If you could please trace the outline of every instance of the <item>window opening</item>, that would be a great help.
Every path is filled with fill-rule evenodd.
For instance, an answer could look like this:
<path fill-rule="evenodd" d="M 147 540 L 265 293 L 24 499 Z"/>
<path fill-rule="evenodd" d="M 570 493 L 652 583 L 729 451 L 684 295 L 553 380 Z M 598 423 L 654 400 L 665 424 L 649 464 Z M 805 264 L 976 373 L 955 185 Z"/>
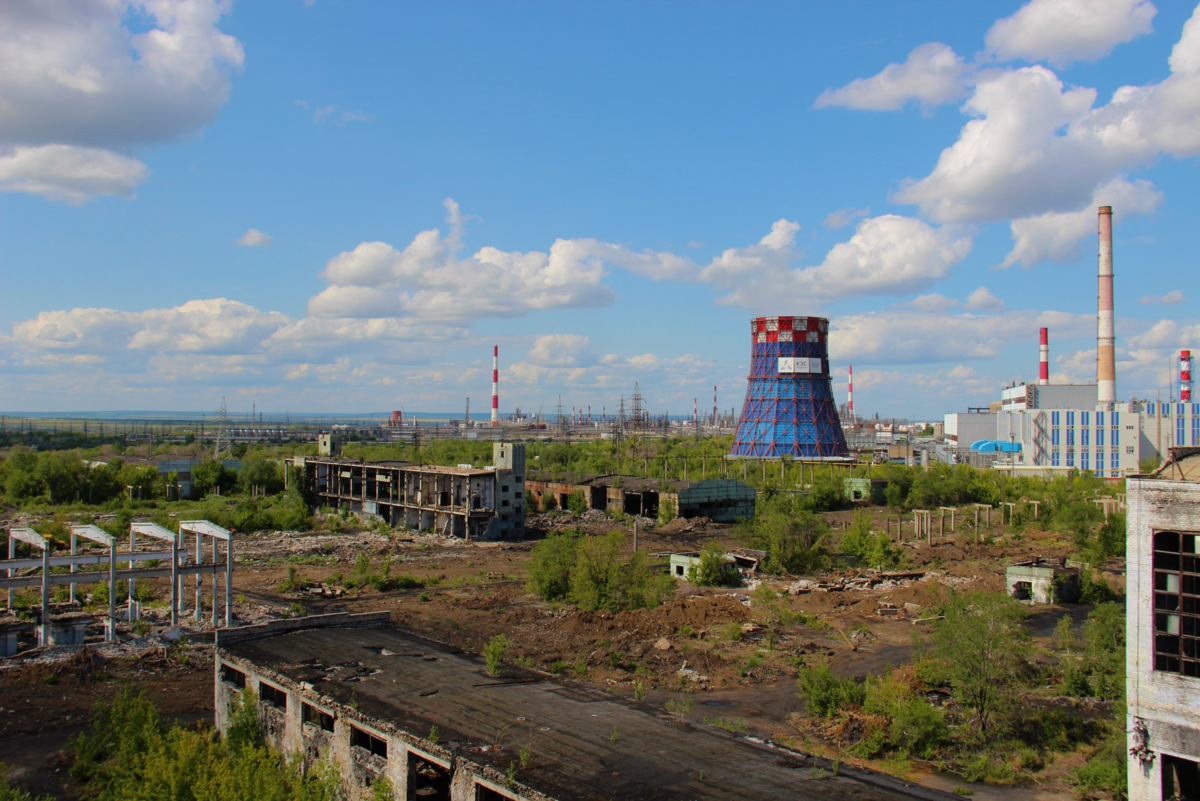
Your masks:
<path fill-rule="evenodd" d="M 366 731 L 352 725 L 350 727 L 350 743 L 351 747 L 361 748 L 379 757 L 386 759 L 388 754 L 387 743 L 384 739 L 377 737 Z"/>
<path fill-rule="evenodd" d="M 1154 670 L 1178 673 L 1186 676 L 1200 677 L 1200 558 L 1197 554 L 1197 535 L 1166 531 L 1154 534 L 1153 568 L 1154 572 Z"/>
<path fill-rule="evenodd" d="M 334 716 L 306 703 L 302 703 L 302 718 L 303 722 L 311 724 L 327 732 L 334 732 Z"/>
<path fill-rule="evenodd" d="M 260 698 L 263 703 L 281 710 L 286 710 L 287 704 L 287 693 L 284 691 L 265 682 L 260 682 Z"/>
<path fill-rule="evenodd" d="M 246 685 L 246 674 L 243 672 L 227 664 L 222 664 L 221 669 L 221 678 L 224 682 L 233 686 L 238 689 L 244 689 Z"/>
<path fill-rule="evenodd" d="M 416 753 L 409 751 L 408 756 L 408 801 L 450 801 L 450 776 L 448 770 Z"/>

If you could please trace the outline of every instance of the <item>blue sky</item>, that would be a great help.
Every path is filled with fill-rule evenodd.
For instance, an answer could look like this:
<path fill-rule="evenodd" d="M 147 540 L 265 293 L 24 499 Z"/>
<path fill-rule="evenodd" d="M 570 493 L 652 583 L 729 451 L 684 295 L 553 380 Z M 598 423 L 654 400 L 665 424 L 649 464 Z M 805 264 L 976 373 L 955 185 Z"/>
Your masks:
<path fill-rule="evenodd" d="M 654 412 L 710 408 L 714 383 L 723 409 L 741 404 L 749 355 L 748 318 L 762 313 L 830 316 L 838 398 L 849 363 L 855 366 L 858 411 L 926 419 L 993 399 L 1007 381 L 1036 377 L 1037 327 L 1050 326 L 1053 374 L 1074 382 L 1094 379 L 1096 205 L 1115 206 L 1119 397 L 1154 396 L 1174 349 L 1200 345 L 1189 238 L 1200 210 L 1200 18 L 1188 4 L 1125 0 L 1043 0 L 986 4 L 410 3 L 19 0 L 0 8 L 0 408 L 13 411 L 217 408 L 304 411 L 451 410 L 488 407 L 491 344 L 501 345 L 501 408 L 612 407 L 639 382 Z"/>

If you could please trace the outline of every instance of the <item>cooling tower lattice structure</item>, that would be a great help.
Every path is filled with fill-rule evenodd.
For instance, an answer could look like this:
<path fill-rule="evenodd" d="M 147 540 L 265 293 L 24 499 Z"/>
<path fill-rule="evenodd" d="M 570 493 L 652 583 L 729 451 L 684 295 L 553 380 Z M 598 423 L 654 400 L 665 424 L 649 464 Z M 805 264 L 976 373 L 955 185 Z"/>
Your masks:
<path fill-rule="evenodd" d="M 816 317 L 763 317 L 752 320 L 752 355 L 747 391 L 731 452 L 733 456 L 766 458 L 843 459 L 849 456 L 834 399 L 829 369 L 827 342 L 829 324 L 827 319 Z"/>

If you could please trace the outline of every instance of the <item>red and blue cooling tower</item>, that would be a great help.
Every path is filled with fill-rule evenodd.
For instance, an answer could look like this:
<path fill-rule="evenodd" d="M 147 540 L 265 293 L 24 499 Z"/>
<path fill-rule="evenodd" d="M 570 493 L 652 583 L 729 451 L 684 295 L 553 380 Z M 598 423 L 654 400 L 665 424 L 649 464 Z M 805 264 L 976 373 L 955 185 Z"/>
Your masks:
<path fill-rule="evenodd" d="M 829 323 L 827 319 L 816 317 L 763 317 L 752 320 L 752 356 L 747 391 L 731 452 L 732 456 L 765 458 L 844 459 L 849 455 L 833 395 L 829 368 L 827 342 Z"/>

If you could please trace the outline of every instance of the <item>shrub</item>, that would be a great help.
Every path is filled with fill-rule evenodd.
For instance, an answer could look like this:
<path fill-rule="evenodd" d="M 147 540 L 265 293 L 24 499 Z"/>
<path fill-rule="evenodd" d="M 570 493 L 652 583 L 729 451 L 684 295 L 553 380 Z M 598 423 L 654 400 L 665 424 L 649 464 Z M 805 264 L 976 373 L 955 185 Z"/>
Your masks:
<path fill-rule="evenodd" d="M 741 577 L 735 566 L 726 559 L 726 551 L 716 540 L 709 540 L 700 552 L 699 563 L 691 566 L 687 572 L 687 580 L 697 586 L 711 587 L 720 586 L 739 586 L 741 582 Z"/>
<path fill-rule="evenodd" d="M 549 512 L 555 510 L 557 507 L 557 502 L 554 493 L 546 492 L 541 495 L 540 504 L 540 508 L 542 512 Z"/>
<path fill-rule="evenodd" d="M 799 697 L 805 700 L 807 709 L 810 713 L 823 717 L 832 717 L 843 705 L 861 705 L 865 696 L 864 688 L 851 678 L 840 678 L 834 675 L 827 664 L 823 663 L 815 667 L 801 669 L 797 683 L 800 692 Z"/>
<path fill-rule="evenodd" d="M 295 566 L 288 566 L 287 577 L 277 583 L 276 588 L 282 592 L 293 592 L 301 590 L 313 583 L 308 577 L 300 575 Z"/>
<path fill-rule="evenodd" d="M 767 572 L 778 574 L 788 573 L 797 574 L 809 573 L 828 567 L 830 559 L 823 543 L 829 532 L 829 527 L 823 518 L 804 509 L 791 513 L 783 508 L 768 506 L 757 515 L 751 526 L 749 538 L 753 546 L 767 551 L 767 559 L 764 568 Z"/>
<path fill-rule="evenodd" d="M 568 496 L 567 509 L 575 515 L 581 515 L 588 511 L 588 501 L 583 491 L 577 489 Z"/>
<path fill-rule="evenodd" d="M 497 675 L 501 670 L 503 660 L 513 645 L 505 634 L 498 634 L 490 639 L 484 647 L 484 655 L 488 674 Z"/>
<path fill-rule="evenodd" d="M 567 598 L 570 591 L 571 575 L 577 559 L 577 548 L 581 533 L 577 530 L 553 531 L 547 538 L 533 546 L 528 564 L 529 579 L 527 585 L 527 591 L 535 593 L 545 600 L 551 601 Z"/>
<path fill-rule="evenodd" d="M 668 498 L 660 501 L 659 508 L 659 519 L 660 523 L 665 524 L 670 522 L 676 518 L 678 513 L 676 503 L 673 499 Z"/>
<path fill-rule="evenodd" d="M 1090 758 L 1073 772 L 1073 779 L 1079 790 L 1091 797 L 1103 793 L 1117 799 L 1127 798 L 1127 762 L 1129 757 L 1126 751 L 1126 737 L 1122 726 L 1114 725 L 1109 734 Z"/>
<path fill-rule="evenodd" d="M 841 553 L 856 558 L 861 566 L 886 568 L 897 566 L 902 563 L 904 557 L 900 549 L 893 544 L 887 534 L 880 532 L 872 532 L 870 511 L 858 510 L 854 514 L 852 523 L 843 536 L 840 545 Z"/>

